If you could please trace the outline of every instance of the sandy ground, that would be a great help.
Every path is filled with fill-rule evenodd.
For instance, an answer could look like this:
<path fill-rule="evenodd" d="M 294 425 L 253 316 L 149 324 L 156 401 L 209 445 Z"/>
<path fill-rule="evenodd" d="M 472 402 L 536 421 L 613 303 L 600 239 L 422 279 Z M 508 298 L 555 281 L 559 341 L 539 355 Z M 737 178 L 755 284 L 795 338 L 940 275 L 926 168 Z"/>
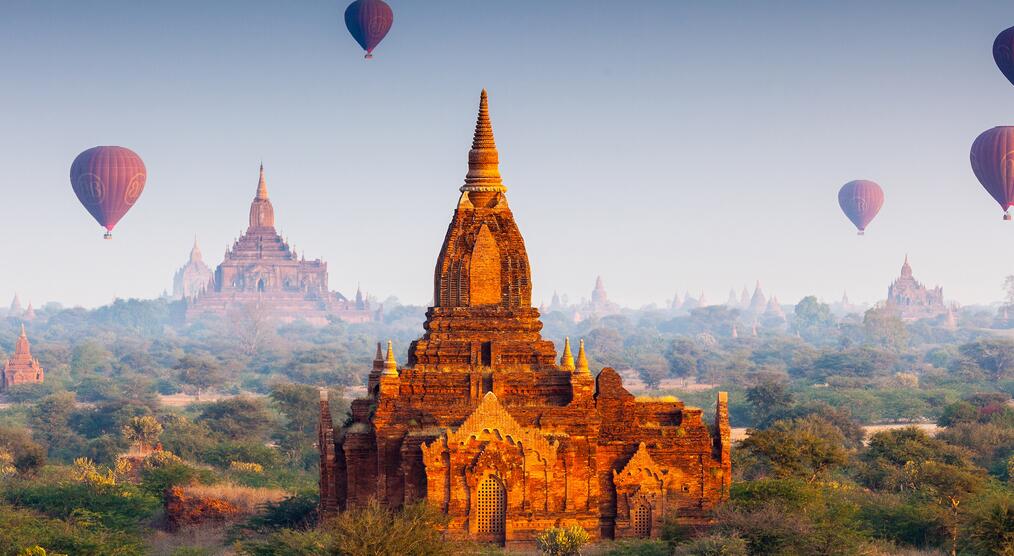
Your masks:
<path fill-rule="evenodd" d="M 868 440 L 870 436 L 879 432 L 914 426 L 924 431 L 931 436 L 935 436 L 940 429 L 935 423 L 894 423 L 892 424 L 869 425 L 862 427 L 865 433 L 865 437 L 864 442 Z M 740 441 L 747 438 L 747 428 L 739 427 L 732 429 L 732 441 Z"/>

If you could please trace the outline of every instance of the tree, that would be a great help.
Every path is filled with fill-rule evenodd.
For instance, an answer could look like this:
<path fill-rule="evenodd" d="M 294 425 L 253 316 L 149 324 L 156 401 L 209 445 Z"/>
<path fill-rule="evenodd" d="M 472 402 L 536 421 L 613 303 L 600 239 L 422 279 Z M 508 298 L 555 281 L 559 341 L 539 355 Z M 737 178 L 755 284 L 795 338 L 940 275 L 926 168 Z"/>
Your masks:
<path fill-rule="evenodd" d="M 951 539 L 951 556 L 956 556 L 958 547 L 961 520 L 959 512 L 961 504 L 984 486 L 984 474 L 978 469 L 968 466 L 954 465 L 930 460 L 919 464 L 911 465 L 910 475 L 913 487 L 924 491 L 939 505 L 948 510 L 949 518 L 948 528 Z"/>
<path fill-rule="evenodd" d="M 885 306 L 870 309 L 864 314 L 863 327 L 867 340 L 883 347 L 896 351 L 903 349 L 908 344 L 908 334 L 904 323 L 893 308 Z"/>
<path fill-rule="evenodd" d="M 70 418 L 75 408 L 76 400 L 73 393 L 62 392 L 42 399 L 28 410 L 28 424 L 35 437 L 46 445 L 50 456 L 63 456 L 69 458 L 79 453 L 83 442 L 80 436 L 74 433 L 70 424 Z"/>
<path fill-rule="evenodd" d="M 754 415 L 755 426 L 761 426 L 769 422 L 773 416 L 777 415 L 788 409 L 793 404 L 793 396 L 785 383 L 771 380 L 767 380 L 747 389 L 746 396 L 752 408 L 750 412 Z"/>
<path fill-rule="evenodd" d="M 815 296 L 807 296 L 800 300 L 794 308 L 794 326 L 801 335 L 809 341 L 817 341 L 826 339 L 834 325 L 834 319 L 829 305 L 819 302 Z"/>
<path fill-rule="evenodd" d="M 645 353 L 636 357 L 635 364 L 640 377 L 645 384 L 650 389 L 658 389 L 663 378 L 668 374 L 669 368 L 664 358 L 660 355 L 652 353 Z"/>
<path fill-rule="evenodd" d="M 972 506 L 966 513 L 962 530 L 964 553 L 976 556 L 1014 556 L 1014 493 L 1008 490 L 1000 490 L 972 501 Z"/>
<path fill-rule="evenodd" d="M 123 436 L 126 440 L 139 448 L 143 452 L 149 451 L 157 442 L 163 430 L 162 426 L 152 415 L 145 415 L 131 418 L 129 422 L 123 426 L 122 431 Z"/>
<path fill-rule="evenodd" d="M 28 429 L 5 426 L 0 426 L 0 452 L 4 452 L 12 456 L 12 463 L 18 472 L 25 473 L 31 473 L 39 469 L 46 463 L 46 453 L 44 448 L 33 440 Z"/>
<path fill-rule="evenodd" d="M 682 379 L 685 388 L 687 381 L 690 376 L 695 376 L 697 372 L 698 358 L 700 355 L 700 348 L 692 341 L 686 338 L 676 338 L 670 342 L 665 351 L 665 356 L 668 366 L 670 375 Z"/>
<path fill-rule="evenodd" d="M 221 367 L 217 360 L 209 355 L 187 354 L 180 358 L 173 369 L 178 372 L 180 382 L 192 386 L 196 389 L 196 396 L 199 400 L 202 391 L 220 382 L 221 378 Z"/>
<path fill-rule="evenodd" d="M 205 405 L 196 421 L 205 425 L 212 431 L 222 435 L 231 440 L 262 440 L 272 423 L 272 418 L 263 400 L 249 397 L 236 397 L 213 402 Z"/>
<path fill-rule="evenodd" d="M 837 427 L 825 420 L 814 415 L 794 419 L 777 421 L 767 429 L 749 431 L 749 437 L 741 443 L 742 448 L 751 453 L 761 464 L 765 471 L 772 473 L 777 478 L 798 478 L 811 482 L 848 463 L 849 455 L 845 445 L 845 437 Z"/>
<path fill-rule="evenodd" d="M 985 371 L 990 380 L 999 381 L 1009 376 L 1014 368 L 1014 341 L 1007 339 L 988 338 L 961 345 L 959 349 L 961 355 L 968 358 Z"/>
<path fill-rule="evenodd" d="M 230 328 L 240 347 L 242 353 L 249 357 L 256 355 L 266 341 L 272 337 L 275 332 L 275 325 L 269 312 L 259 303 L 247 303 L 240 306 L 228 314 Z"/>
<path fill-rule="evenodd" d="M 979 409 L 972 404 L 966 401 L 960 401 L 948 405 L 943 410 L 937 421 L 938 426 L 945 427 L 951 427 L 961 423 L 974 423 L 978 421 L 979 417 Z"/>
<path fill-rule="evenodd" d="M 590 331 L 586 337 L 586 347 L 589 355 L 598 365 L 616 367 L 623 367 L 625 363 L 623 345 L 623 339 L 620 334 L 616 330 L 608 328 L 597 328 Z"/>

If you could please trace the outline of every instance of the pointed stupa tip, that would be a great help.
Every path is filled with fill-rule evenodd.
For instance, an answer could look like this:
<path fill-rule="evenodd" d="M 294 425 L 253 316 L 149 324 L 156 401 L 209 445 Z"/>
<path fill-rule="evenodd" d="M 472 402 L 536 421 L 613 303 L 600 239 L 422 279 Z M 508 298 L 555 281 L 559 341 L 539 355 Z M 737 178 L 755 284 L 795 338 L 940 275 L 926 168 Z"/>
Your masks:
<path fill-rule="evenodd" d="M 575 369 L 575 362 L 573 357 L 569 340 L 566 336 L 563 354 L 560 361 L 560 365 L 563 370 L 574 371 Z"/>
<path fill-rule="evenodd" d="M 480 97 L 480 101 L 472 145 L 469 155 L 469 168 L 464 184 L 459 190 L 463 192 L 504 192 L 508 189 L 503 184 L 499 169 L 499 160 L 489 113 L 487 91 L 483 89 Z"/>
<path fill-rule="evenodd" d="M 395 359 L 393 348 L 393 342 L 388 339 L 387 346 L 387 354 L 384 365 L 383 375 L 388 376 L 398 376 L 397 363 Z"/>
<path fill-rule="evenodd" d="M 591 374 L 590 372 L 588 360 L 585 352 L 584 341 L 582 338 L 579 343 L 579 351 L 577 359 L 576 368 L 576 372 L 584 374 Z"/>
<path fill-rule="evenodd" d="M 26 338 L 26 331 L 24 322 L 21 322 L 20 331 L 20 337 L 24 338 L 25 336 Z"/>
<path fill-rule="evenodd" d="M 374 361 L 382 362 L 383 358 L 381 342 L 377 342 L 377 346 L 376 353 Z"/>
<path fill-rule="evenodd" d="M 264 169 L 263 162 L 261 162 L 259 172 L 259 180 L 257 188 L 256 199 L 268 199 L 268 194 L 266 185 L 266 181 Z"/>

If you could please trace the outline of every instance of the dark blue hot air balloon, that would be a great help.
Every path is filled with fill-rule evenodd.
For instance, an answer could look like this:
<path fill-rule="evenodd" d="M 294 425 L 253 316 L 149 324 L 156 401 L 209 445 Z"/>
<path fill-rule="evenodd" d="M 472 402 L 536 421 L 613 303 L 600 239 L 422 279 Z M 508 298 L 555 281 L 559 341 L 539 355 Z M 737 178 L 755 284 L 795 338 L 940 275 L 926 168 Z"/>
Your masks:
<path fill-rule="evenodd" d="M 353 37 L 366 52 L 365 58 L 372 58 L 372 51 L 383 39 L 391 28 L 393 21 L 393 12 L 389 5 L 381 0 L 356 0 L 349 5 L 344 14 L 346 26 Z"/>

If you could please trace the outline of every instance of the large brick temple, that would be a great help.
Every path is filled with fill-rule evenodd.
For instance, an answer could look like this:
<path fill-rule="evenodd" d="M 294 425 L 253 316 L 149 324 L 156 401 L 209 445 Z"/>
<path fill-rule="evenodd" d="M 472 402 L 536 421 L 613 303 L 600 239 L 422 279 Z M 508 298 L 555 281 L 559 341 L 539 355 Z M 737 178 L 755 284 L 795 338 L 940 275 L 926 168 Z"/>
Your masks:
<path fill-rule="evenodd" d="M 14 354 L 7 360 L 2 369 L 2 375 L 0 375 L 0 391 L 22 384 L 40 384 L 44 382 L 44 370 L 37 359 L 32 356 L 29 342 L 23 323 L 20 334 L 15 343 Z"/>
<path fill-rule="evenodd" d="M 375 313 L 359 291 L 355 300 L 350 300 L 338 292 L 329 291 L 327 264 L 319 259 L 309 260 L 298 255 L 276 231 L 274 210 L 268 194 L 263 165 L 261 165 L 256 194 L 249 209 L 249 224 L 245 233 L 226 251 L 223 262 L 217 267 L 207 287 L 196 291 L 196 295 L 185 297 L 187 322 L 210 314 L 224 318 L 232 312 L 260 311 L 270 318 L 283 322 L 302 320 L 315 324 L 326 324 L 331 317 L 350 322 L 364 322 L 373 320 Z"/>
<path fill-rule="evenodd" d="M 916 320 L 924 318 L 930 318 L 946 314 L 949 310 L 944 301 L 942 287 L 938 286 L 930 289 L 919 282 L 914 278 L 911 266 L 906 255 L 902 266 L 900 275 L 889 287 L 886 305 L 894 309 L 903 320 Z"/>
<path fill-rule="evenodd" d="M 384 357 L 380 345 L 368 379 L 368 397 L 352 401 L 349 424 L 335 428 L 326 395 L 322 394 L 319 443 L 321 455 L 320 500 L 323 515 L 366 505 L 372 498 L 393 509 L 422 499 L 449 515 L 448 535 L 516 546 L 530 546 L 537 534 L 551 526 L 579 524 L 595 538 L 649 537 L 659 535 L 663 516 L 674 515 L 688 523 L 706 523 L 715 504 L 727 496 L 731 480 L 730 433 L 726 393 L 719 393 L 714 428 L 703 422 L 702 411 L 673 400 L 635 398 L 623 387 L 620 375 L 609 367 L 592 376 L 582 342 L 575 360 L 568 341 L 559 360 L 553 343 L 541 337 L 540 312 L 532 306 L 530 267 L 523 238 L 508 205 L 488 113 L 487 96 L 483 90 L 466 178 L 436 263 L 433 306 L 427 310 L 424 335 L 409 346 L 406 364 L 398 365 L 390 341 Z"/>

